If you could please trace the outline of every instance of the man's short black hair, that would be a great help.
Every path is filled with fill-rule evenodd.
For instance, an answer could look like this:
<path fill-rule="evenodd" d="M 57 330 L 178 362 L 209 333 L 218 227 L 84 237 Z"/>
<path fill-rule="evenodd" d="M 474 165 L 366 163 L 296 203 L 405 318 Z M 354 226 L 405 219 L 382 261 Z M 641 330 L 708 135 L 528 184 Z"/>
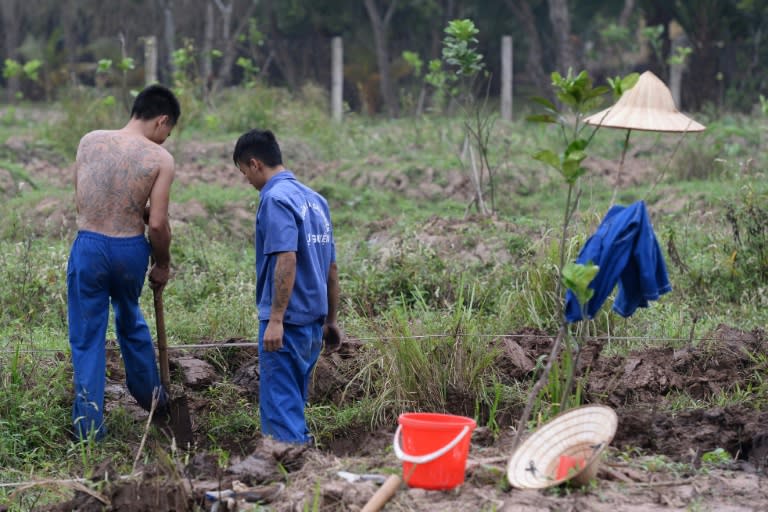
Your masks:
<path fill-rule="evenodd" d="M 181 114 L 180 105 L 177 98 L 171 90 L 159 84 L 155 84 L 147 87 L 138 94 L 134 102 L 131 112 L 131 117 L 136 119 L 147 120 L 152 119 L 161 115 L 168 115 L 172 125 L 176 125 Z"/>
<path fill-rule="evenodd" d="M 274 134 L 269 130 L 263 130 L 253 129 L 240 136 L 235 146 L 233 154 L 233 158 L 235 165 L 248 161 L 252 158 L 262 161 L 266 165 L 270 167 L 274 167 L 282 164 L 282 157 L 280 148 Z"/>

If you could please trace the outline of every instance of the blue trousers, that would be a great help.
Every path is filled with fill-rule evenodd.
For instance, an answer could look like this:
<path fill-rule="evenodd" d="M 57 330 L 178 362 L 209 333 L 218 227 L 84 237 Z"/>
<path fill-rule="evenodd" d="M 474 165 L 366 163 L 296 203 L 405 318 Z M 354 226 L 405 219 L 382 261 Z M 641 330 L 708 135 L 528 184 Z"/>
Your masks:
<path fill-rule="evenodd" d="M 283 347 L 276 351 L 268 352 L 263 350 L 263 338 L 268 321 L 261 321 L 259 332 L 259 371 L 260 375 L 259 396 L 260 403 L 259 407 L 262 432 L 280 441 L 292 443 L 305 444 L 311 441 L 305 417 L 305 407 L 308 400 L 309 384 L 312 371 L 318 359 L 322 346 L 322 322 L 301 326 L 284 324 Z"/>
<path fill-rule="evenodd" d="M 167 401 L 166 391 L 161 387 L 151 333 L 139 307 L 139 300 L 146 274 L 150 253 L 150 245 L 143 235 L 124 238 L 110 237 L 92 232 L 80 231 L 72 245 L 67 267 L 68 323 L 74 375 L 74 399 L 72 418 L 76 437 L 83 439 L 93 436 L 99 440 L 106 432 L 103 423 L 104 394 L 106 375 L 106 332 L 109 316 L 110 299 L 114 312 L 116 333 L 124 363 L 128 390 L 145 410 L 150 410 L 154 391 L 158 389 L 160 406 Z"/>

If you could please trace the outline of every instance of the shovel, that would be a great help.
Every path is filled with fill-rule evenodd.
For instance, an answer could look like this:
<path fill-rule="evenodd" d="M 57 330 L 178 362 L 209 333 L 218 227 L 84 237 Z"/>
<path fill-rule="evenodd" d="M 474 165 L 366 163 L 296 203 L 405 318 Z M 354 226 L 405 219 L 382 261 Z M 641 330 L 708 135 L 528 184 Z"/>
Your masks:
<path fill-rule="evenodd" d="M 168 393 L 168 417 L 163 420 L 164 426 L 168 426 L 178 445 L 185 448 L 193 442 L 192 427 L 186 395 L 171 397 L 169 363 L 164 318 L 164 313 L 162 297 L 162 289 L 153 289 L 156 321 L 158 356 L 159 360 L 161 383 Z"/>

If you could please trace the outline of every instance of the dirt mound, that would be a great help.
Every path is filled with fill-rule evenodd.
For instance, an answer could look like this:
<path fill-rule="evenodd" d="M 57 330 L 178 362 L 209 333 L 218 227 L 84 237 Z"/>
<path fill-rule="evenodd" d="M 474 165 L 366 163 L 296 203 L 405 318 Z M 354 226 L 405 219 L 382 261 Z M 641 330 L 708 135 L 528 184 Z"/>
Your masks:
<path fill-rule="evenodd" d="M 549 493 L 508 489 L 504 469 L 511 451 L 516 416 L 497 417 L 501 429 L 495 432 L 481 425 L 473 433 L 465 483 L 452 491 L 439 492 L 401 486 L 390 506 L 406 510 L 582 510 L 586 511 L 653 510 L 661 506 L 679 509 L 701 501 L 718 510 L 758 510 L 768 507 L 768 501 L 760 486 L 760 475 L 768 466 L 768 410 L 745 397 L 744 402 L 717 404 L 718 393 L 740 386 L 747 390 L 754 377 L 765 373 L 766 334 L 760 330 L 749 332 L 722 325 L 692 345 L 677 349 L 646 348 L 621 356 L 602 357 L 603 341 L 593 339 L 582 348 L 580 370 L 586 377 L 585 390 L 587 401 L 612 405 L 619 416 L 618 431 L 608 451 L 595 488 Z M 152 510 L 205 511 L 215 503 L 205 493 L 223 491 L 233 494 L 242 508 L 259 504 L 275 511 L 316 510 L 359 510 L 377 490 L 373 481 L 350 482 L 340 477 L 340 471 L 384 475 L 401 473 L 401 464 L 391 452 L 394 428 L 356 428 L 335 436 L 320 448 L 297 447 L 266 439 L 257 433 L 248 434 L 248 442 L 231 443 L 229 459 L 205 450 L 210 433 L 196 425 L 196 448 L 180 463 L 149 467 L 130 477 L 99 478 L 112 469 L 97 469 L 93 485 L 77 489 L 74 498 L 46 510 Z M 244 400 L 234 400 L 233 407 L 254 407 L 258 391 L 258 358 L 255 346 L 238 346 L 248 340 L 232 339 L 233 347 L 217 347 L 215 358 L 209 350 L 174 351 L 171 360 L 175 380 L 184 384 L 195 418 L 203 418 L 215 404 L 206 395 L 206 389 L 228 382 Z M 350 404 L 360 396 L 352 378 L 360 369 L 365 344 L 351 340 L 338 352 L 320 358 L 310 391 L 313 403 Z M 553 337 L 542 330 L 528 329 L 493 339 L 499 378 L 510 383 L 534 378 L 538 358 L 549 353 Z M 121 382 L 125 378 L 118 352 L 110 349 L 108 356 L 107 410 L 120 406 L 143 422 L 147 414 L 136 407 Z M 723 447 L 730 455 L 725 467 L 707 466 L 702 456 Z M 672 396 L 678 391 L 700 400 L 700 407 L 672 407 Z M 450 412 L 472 416 L 458 395 L 452 402 L 459 410 Z M 190 370 L 197 375 L 204 366 L 206 379 L 192 381 L 183 375 Z"/>
<path fill-rule="evenodd" d="M 768 422 L 768 412 L 755 410 L 743 404 L 738 404 L 723 408 L 719 407 L 681 411 L 677 413 L 637 407 L 619 409 L 620 418 L 619 427 L 613 443 L 615 446 L 640 448 L 648 453 L 661 453 L 674 460 L 699 464 L 702 454 L 722 448 L 740 459 L 749 461 L 757 470 L 764 470 L 768 461 Z"/>
<path fill-rule="evenodd" d="M 658 404 L 665 395 L 674 391 L 683 391 L 695 400 L 707 400 L 720 393 L 731 391 L 740 386 L 745 389 L 749 386 L 756 371 L 764 370 L 755 354 L 765 353 L 766 337 L 763 331 L 744 332 L 732 327 L 721 325 L 713 332 L 706 336 L 697 345 L 680 348 L 652 348 L 634 352 L 626 356 L 616 356 L 598 361 L 592 369 L 587 389 L 591 397 L 599 397 L 606 403 L 615 407 L 628 406 L 640 403 Z"/>
<path fill-rule="evenodd" d="M 529 255 L 527 246 L 514 251 L 509 239 L 517 234 L 522 238 L 526 238 L 531 234 L 522 232 L 520 227 L 510 222 L 486 217 L 469 217 L 462 221 L 433 216 L 420 226 L 417 232 L 409 233 L 402 233 L 392 228 L 393 224 L 392 220 L 371 224 L 367 238 L 370 246 L 379 256 L 383 262 L 406 252 L 419 253 L 425 251 L 430 254 L 436 254 L 448 261 L 456 262 L 471 266 L 484 266 L 489 267 L 512 264 Z M 477 227 L 483 223 L 494 226 L 487 232 Z M 490 237 L 489 232 L 500 233 Z"/>
<path fill-rule="evenodd" d="M 730 395 L 738 395 L 739 390 L 746 391 L 759 384 L 760 375 L 764 374 L 766 363 L 758 354 L 766 353 L 766 336 L 762 330 L 747 332 L 721 324 L 695 345 L 681 348 L 652 348 L 596 361 L 589 376 L 586 389 L 589 400 L 608 404 L 616 408 L 620 416 L 619 428 L 613 444 L 620 446 L 629 446 L 664 454 L 674 459 L 696 461 L 701 454 L 722 447 L 733 455 L 751 462 L 760 469 L 765 466 L 765 441 L 768 437 L 768 413 L 758 404 L 751 404 L 748 394 L 744 395 L 744 402 L 718 405 Z M 675 406 L 675 396 L 687 396 L 695 408 Z"/>
<path fill-rule="evenodd" d="M 417 167 L 402 169 L 392 169 L 390 164 L 372 156 L 363 166 L 349 169 L 341 172 L 339 178 L 356 188 L 362 189 L 371 187 L 399 192 L 403 193 L 406 197 L 426 200 L 435 199 L 445 200 L 447 198 L 465 202 L 469 201 L 475 194 L 468 173 L 457 169 L 438 170 L 431 167 L 423 168 Z"/>
<path fill-rule="evenodd" d="M 631 155 L 626 156 L 623 166 L 620 166 L 619 154 L 616 159 L 608 159 L 596 156 L 591 156 L 584 160 L 583 165 L 588 170 L 589 174 L 595 176 L 604 181 L 611 186 L 620 187 L 626 187 L 652 183 L 659 172 L 646 158 L 638 158 Z"/>
<path fill-rule="evenodd" d="M 45 512 L 90 512 L 117 511 L 152 512 L 156 511 L 183 512 L 194 510 L 193 498 L 189 488 L 179 476 L 169 469 L 163 470 L 158 466 L 148 466 L 135 476 L 126 478 L 116 478 L 117 474 L 108 461 L 99 467 L 91 478 L 93 486 L 75 485 L 74 497 L 52 506 L 36 509 Z"/>

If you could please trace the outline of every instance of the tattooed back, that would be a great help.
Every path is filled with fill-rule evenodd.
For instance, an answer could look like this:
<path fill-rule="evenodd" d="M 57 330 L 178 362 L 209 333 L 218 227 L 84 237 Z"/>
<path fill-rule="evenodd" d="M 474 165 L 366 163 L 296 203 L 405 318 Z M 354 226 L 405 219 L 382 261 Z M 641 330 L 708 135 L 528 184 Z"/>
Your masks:
<path fill-rule="evenodd" d="M 77 224 L 79 230 L 95 231 L 109 236 L 126 237 L 144 233 L 144 209 L 161 166 L 173 158 L 164 148 L 142 136 L 127 133 L 121 130 L 99 130 L 87 134 L 81 139 L 76 158 L 76 190 Z"/>

